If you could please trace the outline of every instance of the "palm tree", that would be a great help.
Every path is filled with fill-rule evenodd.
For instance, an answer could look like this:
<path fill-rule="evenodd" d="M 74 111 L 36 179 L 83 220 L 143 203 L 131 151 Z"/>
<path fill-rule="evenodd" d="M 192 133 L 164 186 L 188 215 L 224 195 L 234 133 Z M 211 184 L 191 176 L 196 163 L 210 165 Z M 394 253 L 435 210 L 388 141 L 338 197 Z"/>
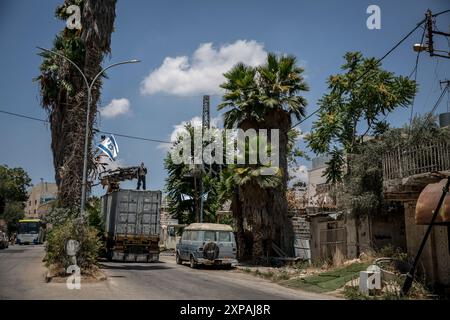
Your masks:
<path fill-rule="evenodd" d="M 227 80 L 221 87 L 226 90 L 223 96 L 224 102 L 218 106 L 219 110 L 228 109 L 224 115 L 224 124 L 226 128 L 255 129 L 279 129 L 279 135 L 280 169 L 279 184 L 271 179 L 262 179 L 260 172 L 260 165 L 234 170 L 235 190 L 232 207 L 233 213 L 236 219 L 240 246 L 246 246 L 242 239 L 248 238 L 248 234 L 252 234 L 252 258 L 257 259 L 272 252 L 272 243 L 281 246 L 287 254 L 291 254 L 293 250 L 292 228 L 287 217 L 287 207 L 286 192 L 288 176 L 287 168 L 288 140 L 288 133 L 292 126 L 291 118 L 302 119 L 307 102 L 299 93 L 309 90 L 302 76 L 304 70 L 296 65 L 296 58 L 292 56 L 277 56 L 273 54 L 268 54 L 266 64 L 254 68 L 239 64 L 224 75 Z M 269 133 L 269 143 L 271 138 Z"/>
<path fill-rule="evenodd" d="M 55 171 L 55 178 L 59 191 L 59 202 L 62 207 L 75 208 L 79 207 L 81 192 L 85 122 L 87 95 L 83 80 L 77 70 L 65 60 L 48 53 L 40 54 L 44 59 L 40 67 L 41 74 L 37 79 L 40 85 L 41 101 L 42 107 L 48 111 L 52 136 L 51 148 L 53 155 L 53 163 Z M 65 0 L 63 4 L 56 9 L 56 16 L 63 20 L 68 18 L 66 11 L 67 7 L 74 4 L 82 7 L 82 29 L 65 29 L 56 36 L 53 49 L 72 60 L 83 70 L 89 81 L 99 72 L 104 55 L 110 53 L 110 44 L 115 16 L 115 6 L 116 0 Z M 101 81 L 98 81 L 92 92 L 91 114 L 88 127 L 91 142 L 96 115 L 96 105 L 99 99 L 101 86 Z M 88 165 L 90 170 L 94 167 L 91 161 Z"/>

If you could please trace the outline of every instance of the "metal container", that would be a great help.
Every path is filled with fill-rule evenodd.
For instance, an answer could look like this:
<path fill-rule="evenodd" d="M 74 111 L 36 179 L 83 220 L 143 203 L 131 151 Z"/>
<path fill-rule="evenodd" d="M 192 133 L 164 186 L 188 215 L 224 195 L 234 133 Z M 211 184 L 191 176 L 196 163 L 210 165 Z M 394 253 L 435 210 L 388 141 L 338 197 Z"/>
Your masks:
<path fill-rule="evenodd" d="M 112 260 L 155 261 L 158 259 L 159 251 L 158 245 L 160 232 L 160 214 L 162 194 L 161 191 L 120 190 L 107 194 L 102 197 L 102 210 L 105 220 L 105 233 L 108 258 Z"/>
<path fill-rule="evenodd" d="M 418 225 L 425 225 L 430 224 L 433 213 L 438 203 L 443 191 L 443 187 L 445 186 L 447 179 L 443 179 L 438 183 L 428 184 L 421 193 L 417 201 L 415 215 L 415 223 Z M 441 207 L 440 211 L 436 217 L 435 224 L 450 224 L 450 196 L 447 194 Z"/>
<path fill-rule="evenodd" d="M 160 212 L 162 195 L 161 191 L 120 190 L 103 196 L 103 212 L 105 219 L 105 231 L 110 235 L 138 236 L 159 235 L 160 231 Z"/>

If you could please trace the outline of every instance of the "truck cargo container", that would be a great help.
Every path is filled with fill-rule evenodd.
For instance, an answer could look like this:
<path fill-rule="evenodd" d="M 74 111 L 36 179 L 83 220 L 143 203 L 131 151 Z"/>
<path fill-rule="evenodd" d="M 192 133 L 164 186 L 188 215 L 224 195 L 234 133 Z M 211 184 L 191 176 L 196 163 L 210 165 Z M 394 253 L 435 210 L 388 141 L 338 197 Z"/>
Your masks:
<path fill-rule="evenodd" d="M 145 262 L 158 261 L 159 257 L 160 213 L 162 195 L 162 191 L 149 191 L 127 190 L 122 189 L 102 196 L 102 211 L 105 223 L 105 230 L 106 252 L 108 260 Z"/>

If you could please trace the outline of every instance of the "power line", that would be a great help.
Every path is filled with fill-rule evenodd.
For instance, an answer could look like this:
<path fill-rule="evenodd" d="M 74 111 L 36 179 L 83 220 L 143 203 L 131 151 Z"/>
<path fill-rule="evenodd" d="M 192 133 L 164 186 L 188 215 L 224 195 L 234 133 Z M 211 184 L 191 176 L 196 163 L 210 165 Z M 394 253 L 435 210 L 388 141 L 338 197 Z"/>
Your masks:
<path fill-rule="evenodd" d="M 6 111 L 4 110 L 0 110 L 0 113 L 2 113 L 18 117 L 25 118 L 30 120 L 41 121 L 39 122 L 49 123 L 49 121 L 47 120 L 37 118 L 20 114 L 15 113 Z"/>
<path fill-rule="evenodd" d="M 433 114 L 439 105 L 441 103 L 442 99 L 449 88 L 450 84 L 450 82 L 449 81 L 442 91 L 438 99 L 432 109 L 430 113 Z"/>
<path fill-rule="evenodd" d="M 97 130 L 94 129 L 95 132 L 106 134 L 114 134 L 114 135 L 126 138 L 145 141 L 162 143 L 171 144 L 172 142 L 156 139 L 147 138 L 129 135 L 122 134 L 120 133 Z M 21 114 L 7 111 L 3 110 L 0 110 L 0 113 L 8 114 L 9 115 L 27 119 L 41 122 L 45 123 L 49 123 L 49 121 L 47 120 Z"/>
<path fill-rule="evenodd" d="M 100 130 L 97 132 L 107 134 L 112 134 L 116 136 L 132 139 L 145 141 L 156 142 L 161 143 L 172 144 L 172 142 L 162 140 L 147 138 L 135 136 L 128 135 L 116 133 L 114 132 L 100 131 Z"/>
<path fill-rule="evenodd" d="M 446 86 L 445 86 L 436 102 L 433 107 L 430 113 L 432 116 L 439 105 L 442 99 L 446 92 L 450 87 L 450 82 L 447 82 Z M 419 127 L 419 130 L 421 130 L 425 128 L 425 127 L 432 118 L 433 117 L 427 117 L 422 125 L 422 126 Z"/>

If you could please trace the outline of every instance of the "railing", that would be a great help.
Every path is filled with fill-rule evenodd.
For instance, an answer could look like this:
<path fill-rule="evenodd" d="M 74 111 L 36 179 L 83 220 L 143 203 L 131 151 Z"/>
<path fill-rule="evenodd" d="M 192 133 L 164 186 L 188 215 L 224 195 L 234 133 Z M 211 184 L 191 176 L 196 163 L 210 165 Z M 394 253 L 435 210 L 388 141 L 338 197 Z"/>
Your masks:
<path fill-rule="evenodd" d="M 384 180 L 398 179 L 408 177 L 413 175 L 433 172 L 450 170 L 450 143 L 436 142 L 426 143 L 419 146 L 407 148 L 401 148 L 385 153 L 383 157 L 383 174 Z"/>

